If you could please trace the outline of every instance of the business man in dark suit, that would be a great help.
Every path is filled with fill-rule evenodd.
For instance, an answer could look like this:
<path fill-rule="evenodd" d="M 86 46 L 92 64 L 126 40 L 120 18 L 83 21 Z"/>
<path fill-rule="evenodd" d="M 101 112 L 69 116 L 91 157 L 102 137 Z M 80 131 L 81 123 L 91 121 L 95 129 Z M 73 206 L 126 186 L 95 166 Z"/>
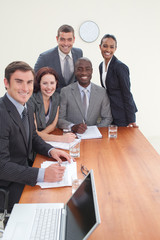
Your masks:
<path fill-rule="evenodd" d="M 35 72 L 37 72 L 40 68 L 45 67 L 47 66 L 52 68 L 57 72 L 59 79 L 58 83 L 58 87 L 56 91 L 60 92 L 61 88 L 70 84 L 71 83 L 75 82 L 74 69 L 74 65 L 75 63 L 78 59 L 79 58 L 83 56 L 83 53 L 81 49 L 77 48 L 73 48 L 73 45 L 75 41 L 74 30 L 71 26 L 67 25 L 62 25 L 58 30 L 57 37 L 56 37 L 58 45 L 57 47 L 51 49 L 40 54 L 38 59 L 35 65 Z"/>
<path fill-rule="evenodd" d="M 9 210 L 10 212 L 14 204 L 18 202 L 25 184 L 33 186 L 39 181 L 53 182 L 62 180 L 65 169 L 57 164 L 56 165 L 52 164 L 50 168 L 44 169 L 33 168 L 29 164 L 29 157 L 32 149 L 36 152 L 52 158 L 58 161 L 62 161 L 60 157 L 65 157 L 69 162 L 70 160 L 69 155 L 62 151 L 56 150 L 50 145 L 46 143 L 37 135 L 34 123 L 34 120 L 32 108 L 26 104 L 33 92 L 34 72 L 30 66 L 23 62 L 13 62 L 7 66 L 5 70 L 5 77 L 4 82 L 7 93 L 0 100 L 0 171 L 0 187 L 9 190 Z M 3 209 L 4 200 L 1 196 L 0 199 L 0 209 Z"/>
<path fill-rule="evenodd" d="M 76 61 L 75 67 L 75 74 L 77 82 L 69 85 L 61 90 L 60 99 L 60 107 L 58 125 L 60 128 L 64 128 L 71 127 L 72 131 L 78 133 L 83 133 L 87 129 L 87 125 L 89 126 L 96 125 L 99 127 L 105 127 L 109 125 L 112 121 L 109 98 L 106 93 L 105 89 L 95 84 L 90 82 L 92 75 L 92 64 L 89 59 L 85 58 L 81 58 Z"/>
<path fill-rule="evenodd" d="M 134 101 L 132 94 L 130 90 L 130 83 L 129 68 L 115 57 L 114 54 L 117 48 L 117 41 L 114 35 L 106 34 L 102 39 L 100 44 L 100 48 L 104 61 L 99 66 L 100 75 L 100 79 L 102 87 L 106 88 L 106 91 L 110 100 L 111 110 L 113 118 L 113 124 L 116 124 L 118 126 L 122 126 L 137 127 L 136 122 L 136 117 L 135 113 L 137 112 L 137 108 Z"/>

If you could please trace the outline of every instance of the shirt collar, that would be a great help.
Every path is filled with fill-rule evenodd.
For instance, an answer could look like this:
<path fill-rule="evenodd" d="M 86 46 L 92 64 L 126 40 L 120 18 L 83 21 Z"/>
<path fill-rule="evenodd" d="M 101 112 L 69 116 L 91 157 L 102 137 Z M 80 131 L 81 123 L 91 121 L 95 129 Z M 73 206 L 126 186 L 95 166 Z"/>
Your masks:
<path fill-rule="evenodd" d="M 13 103 L 20 115 L 22 115 L 22 113 L 24 109 L 25 106 L 27 108 L 26 102 L 24 106 L 18 102 L 7 93 L 6 94 L 6 95 L 11 102 Z"/>
<path fill-rule="evenodd" d="M 112 57 L 109 61 L 107 65 L 107 70 L 106 68 L 105 61 L 103 61 L 103 71 L 106 72 L 108 71 L 108 68 L 111 61 L 113 57 L 112 55 Z"/>
<path fill-rule="evenodd" d="M 91 82 L 87 87 L 87 88 L 82 87 L 78 82 L 77 82 L 79 90 L 80 90 L 80 92 L 84 90 L 82 89 L 87 89 L 90 93 L 91 87 Z"/>
<path fill-rule="evenodd" d="M 64 54 L 59 48 L 58 46 L 58 49 L 59 55 L 62 60 L 64 60 L 66 56 L 67 55 L 72 59 L 72 55 L 71 51 L 67 54 Z"/>

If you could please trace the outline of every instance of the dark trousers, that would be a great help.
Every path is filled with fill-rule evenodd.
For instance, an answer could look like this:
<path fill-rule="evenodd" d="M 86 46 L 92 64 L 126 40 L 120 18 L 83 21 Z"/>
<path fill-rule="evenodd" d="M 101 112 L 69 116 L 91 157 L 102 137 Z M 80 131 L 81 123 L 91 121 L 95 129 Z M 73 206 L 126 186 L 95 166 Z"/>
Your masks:
<path fill-rule="evenodd" d="M 15 183 L 11 183 L 8 187 L 4 187 L 2 186 L 3 189 L 9 190 L 9 194 L 8 209 L 7 209 L 9 214 L 11 212 L 14 205 L 14 204 L 19 202 L 22 192 L 24 188 L 24 184 Z M 4 200 L 5 202 L 4 194 L 0 193 L 0 212 L 3 212 L 4 210 Z"/>

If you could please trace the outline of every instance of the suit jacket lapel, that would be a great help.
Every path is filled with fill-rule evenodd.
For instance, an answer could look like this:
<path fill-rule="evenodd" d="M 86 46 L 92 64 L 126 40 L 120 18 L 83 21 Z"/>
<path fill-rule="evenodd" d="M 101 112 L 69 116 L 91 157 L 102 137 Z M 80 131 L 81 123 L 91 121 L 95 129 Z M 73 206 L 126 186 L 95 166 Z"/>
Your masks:
<path fill-rule="evenodd" d="M 77 60 L 79 58 L 77 53 L 73 47 L 71 50 L 73 61 L 73 65 L 75 70 L 75 63 Z M 70 79 L 69 83 L 72 83 L 73 82 L 73 78 L 75 83 L 75 74 L 73 70 L 73 73 Z"/>
<path fill-rule="evenodd" d="M 43 101 L 42 95 L 40 91 L 38 93 L 33 96 L 36 98 L 38 110 L 39 116 L 39 120 L 42 127 L 43 128 L 47 127 L 46 126 L 45 113 Z"/>
<path fill-rule="evenodd" d="M 6 106 L 6 108 L 10 116 L 16 125 L 19 127 L 23 137 L 26 147 L 28 148 L 28 144 L 26 135 L 25 130 L 23 126 L 23 124 L 21 118 L 21 117 L 18 112 L 16 108 L 13 103 L 9 100 L 7 96 L 5 95 L 3 99 L 4 99 L 4 102 Z"/>
<path fill-rule="evenodd" d="M 55 71 L 58 73 L 59 81 L 60 85 L 63 84 L 61 85 L 66 85 L 65 82 L 65 81 L 62 74 L 61 67 L 60 59 L 58 51 L 58 46 L 54 48 L 52 53 L 52 57 L 51 61 L 53 66 L 54 66 Z"/>
<path fill-rule="evenodd" d="M 91 88 L 90 97 L 88 110 L 87 115 L 87 121 L 91 116 L 92 118 L 92 111 L 95 105 L 96 97 L 95 98 L 96 94 L 96 90 L 93 84 L 91 82 Z"/>
<path fill-rule="evenodd" d="M 76 82 L 74 85 L 73 83 L 71 90 L 74 98 L 80 111 L 82 115 L 83 120 L 85 115 L 83 105 L 82 104 L 80 92 L 78 86 Z"/>
<path fill-rule="evenodd" d="M 30 108 L 27 104 L 28 113 L 29 127 L 29 140 L 27 144 L 28 148 L 28 152 L 31 152 L 32 144 L 32 140 L 33 126 L 33 115 L 31 113 Z"/>
<path fill-rule="evenodd" d="M 72 47 L 71 51 L 73 59 L 73 63 L 74 65 L 77 60 L 76 54 L 73 48 Z"/>
<path fill-rule="evenodd" d="M 104 87 L 105 87 L 102 80 L 102 70 L 103 62 L 102 62 L 99 67 L 100 74 L 100 78 L 101 86 Z"/>
<path fill-rule="evenodd" d="M 116 60 L 116 58 L 117 57 L 113 56 L 108 68 L 108 70 L 105 82 L 105 83 L 107 87 L 108 81 L 108 79 L 112 79 L 112 76 L 113 72 L 112 74 L 113 70 L 114 64 Z"/>
<path fill-rule="evenodd" d="M 60 59 L 58 51 L 58 45 L 55 49 L 53 56 L 53 62 L 55 62 L 55 64 L 53 64 L 57 67 L 56 68 L 55 70 L 60 73 L 60 76 L 58 77 L 63 78 L 62 71 L 61 70 L 61 66 Z"/>

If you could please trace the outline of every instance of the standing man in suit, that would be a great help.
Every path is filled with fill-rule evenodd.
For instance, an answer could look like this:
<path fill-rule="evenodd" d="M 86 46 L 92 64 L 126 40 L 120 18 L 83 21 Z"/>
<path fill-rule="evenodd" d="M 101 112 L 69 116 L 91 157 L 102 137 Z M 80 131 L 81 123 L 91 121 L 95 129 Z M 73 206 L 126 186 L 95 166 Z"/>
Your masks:
<path fill-rule="evenodd" d="M 9 190 L 9 210 L 10 212 L 14 204 L 18 202 L 25 184 L 33 186 L 39 181 L 53 182 L 62 180 L 65 168 L 57 164 L 53 164 L 49 167 L 45 169 L 31 167 L 29 163 L 29 157 L 32 149 L 36 152 L 49 157 L 49 156 L 60 162 L 61 162 L 61 157 L 63 157 L 70 161 L 70 157 L 67 153 L 55 149 L 50 145 L 46 143 L 37 135 L 34 123 L 33 111 L 31 107 L 26 104 L 33 92 L 34 72 L 32 68 L 27 64 L 23 62 L 13 62 L 7 66 L 5 70 L 5 75 L 4 82 L 7 93 L 0 100 L 0 172 L 0 187 Z M 4 200 L 1 196 L 0 199 L 0 209 L 3 209 Z"/>
<path fill-rule="evenodd" d="M 81 58 L 76 61 L 75 67 L 75 76 L 78 82 L 69 85 L 61 90 L 60 99 L 60 108 L 58 124 L 60 128 L 64 128 L 71 127 L 71 130 L 76 133 L 83 133 L 87 128 L 87 126 L 96 125 L 99 127 L 105 127 L 109 125 L 112 121 L 112 119 L 110 107 L 110 103 L 107 95 L 105 89 L 94 84 L 89 81 L 91 81 L 93 69 L 92 68 L 92 64 L 90 60 L 86 58 Z"/>
<path fill-rule="evenodd" d="M 59 79 L 58 83 L 58 87 L 56 91 L 60 92 L 61 88 L 70 84 L 71 83 L 75 82 L 74 69 L 74 65 L 75 63 L 78 59 L 79 58 L 83 56 L 83 53 L 81 49 L 77 48 L 73 48 L 73 45 L 75 41 L 74 29 L 71 26 L 67 25 L 62 25 L 58 30 L 56 38 L 57 40 L 58 46 L 49 50 L 46 51 L 40 54 L 38 59 L 35 65 L 35 72 L 37 72 L 40 68 L 45 67 L 47 66 L 52 68 L 57 72 Z"/>

